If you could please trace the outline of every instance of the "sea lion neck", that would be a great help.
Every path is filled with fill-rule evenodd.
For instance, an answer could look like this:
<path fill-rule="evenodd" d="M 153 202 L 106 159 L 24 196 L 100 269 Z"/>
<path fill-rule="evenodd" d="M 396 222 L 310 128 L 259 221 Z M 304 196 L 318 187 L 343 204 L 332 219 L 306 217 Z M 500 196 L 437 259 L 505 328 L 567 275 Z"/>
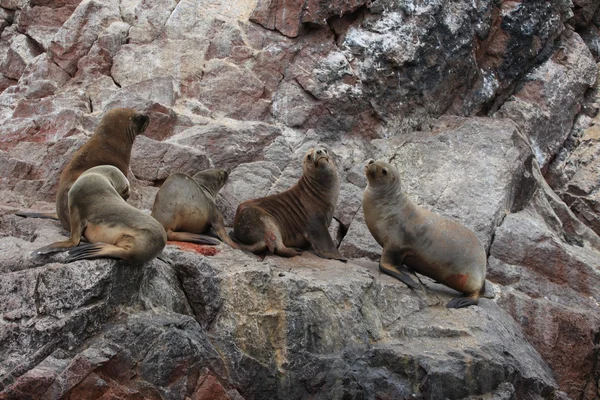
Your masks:
<path fill-rule="evenodd" d="M 319 179 L 307 174 L 302 175 L 297 184 L 301 188 L 316 201 L 331 203 L 337 203 L 337 197 L 339 194 L 339 181 L 337 177 L 337 172 L 333 170 L 333 174 L 328 175 L 325 179 Z"/>
<path fill-rule="evenodd" d="M 226 183 L 226 179 L 222 179 L 215 175 L 217 170 L 207 170 L 198 173 L 192 176 L 192 179 L 207 193 L 212 197 L 216 199 L 218 193 Z"/>
<path fill-rule="evenodd" d="M 216 199 L 218 193 L 221 187 L 217 182 L 213 182 L 212 184 L 204 182 L 200 183 L 198 183 L 200 187 L 214 199 Z"/>
<path fill-rule="evenodd" d="M 368 184 L 366 190 L 370 194 L 379 198 L 393 199 L 398 202 L 403 203 L 410 201 L 406 195 L 402 190 L 401 186 L 399 182 L 395 182 L 391 184 L 386 184 L 374 185 Z"/>
<path fill-rule="evenodd" d="M 130 146 L 132 146 L 134 142 L 137 135 L 133 126 L 133 125 L 130 124 L 127 128 L 126 130 L 127 138 L 129 142 Z"/>

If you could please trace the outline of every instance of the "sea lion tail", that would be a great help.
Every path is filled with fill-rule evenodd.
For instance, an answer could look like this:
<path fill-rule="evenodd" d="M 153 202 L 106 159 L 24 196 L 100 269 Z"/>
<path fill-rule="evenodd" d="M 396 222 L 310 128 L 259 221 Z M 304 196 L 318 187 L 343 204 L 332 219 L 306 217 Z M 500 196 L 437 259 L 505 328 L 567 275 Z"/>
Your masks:
<path fill-rule="evenodd" d="M 49 213 L 29 212 L 17 212 L 14 214 L 21 217 L 30 218 L 37 218 L 48 219 L 57 220 L 59 219 L 57 213 Z"/>

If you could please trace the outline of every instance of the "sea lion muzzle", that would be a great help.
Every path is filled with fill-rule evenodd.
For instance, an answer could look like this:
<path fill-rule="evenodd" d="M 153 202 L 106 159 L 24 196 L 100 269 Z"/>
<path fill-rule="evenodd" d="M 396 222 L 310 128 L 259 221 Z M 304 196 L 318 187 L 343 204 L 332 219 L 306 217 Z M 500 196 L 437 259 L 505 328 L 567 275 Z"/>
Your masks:
<path fill-rule="evenodd" d="M 321 149 L 313 151 L 314 165 L 318 167 L 318 164 L 321 159 L 326 159 L 328 162 L 329 158 L 329 157 L 326 151 Z"/>
<path fill-rule="evenodd" d="M 146 115 L 142 114 L 139 114 L 135 119 L 136 124 L 139 128 L 139 132 L 140 134 L 144 132 L 148 126 L 150 121 L 150 117 Z"/>

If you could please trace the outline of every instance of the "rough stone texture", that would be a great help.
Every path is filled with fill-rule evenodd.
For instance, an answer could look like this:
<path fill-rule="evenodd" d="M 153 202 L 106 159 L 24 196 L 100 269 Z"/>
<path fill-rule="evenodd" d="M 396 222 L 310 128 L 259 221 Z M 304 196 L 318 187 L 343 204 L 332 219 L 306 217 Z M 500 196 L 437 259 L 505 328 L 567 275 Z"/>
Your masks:
<path fill-rule="evenodd" d="M 0 398 L 242 399 L 249 398 L 595 399 L 598 395 L 599 280 L 600 216 L 597 164 L 599 95 L 596 83 L 600 13 L 598 2 L 586 0 L 514 1 L 424 1 L 401 0 L 353 1 L 41 0 L 0 0 Z M 14 211 L 52 211 L 59 173 L 92 131 L 106 109 L 128 106 L 151 115 L 150 128 L 134 143 L 129 178 L 132 185 L 131 205 L 148 210 L 160 185 L 170 173 L 225 167 L 231 176 L 217 201 L 229 225 L 240 201 L 285 190 L 299 178 L 302 155 L 316 143 L 330 148 L 340 171 L 341 192 L 330 231 L 350 263 L 318 259 L 311 251 L 291 260 L 268 256 L 264 261 L 227 248 L 172 243 L 161 259 L 135 268 L 108 259 L 64 264 L 64 253 L 43 259 L 29 256 L 33 249 L 64 237 L 55 221 L 16 218 Z M 424 278 L 425 290 L 412 292 L 391 277 L 379 275 L 376 262 L 381 251 L 367 230 L 361 210 L 365 160 L 387 158 L 401 170 L 405 190 L 416 203 L 462 222 L 476 232 L 489 251 L 487 295 L 476 308 L 448 311 L 444 306 L 455 293 Z"/>
<path fill-rule="evenodd" d="M 571 130 L 574 118 L 580 110 L 580 100 L 585 92 L 596 80 L 598 70 L 588 49 L 579 36 L 568 30 L 561 36 L 561 46 L 551 59 L 536 69 L 526 77 L 523 86 L 510 101 L 506 102 L 496 115 L 513 119 L 530 139 L 534 153 L 539 164 L 544 168 L 563 145 Z"/>
<path fill-rule="evenodd" d="M 177 398 L 199 395 L 208 389 L 231 397 L 225 388 L 233 384 L 243 397 L 302 398 L 315 393 L 332 393 L 341 396 L 365 396 L 374 389 L 378 396 L 440 398 L 484 394 L 506 380 L 525 390 L 517 393 L 548 395 L 556 389 L 552 374 L 535 350 L 527 343 L 511 318 L 492 301 L 467 310 L 449 311 L 442 306 L 452 295 L 449 290 L 427 281 L 427 290 L 416 295 L 391 278 L 374 273 L 375 264 L 327 263 L 313 255 L 287 260 L 269 257 L 263 262 L 221 246 L 215 258 L 168 247 L 165 253 L 172 265 L 157 260 L 141 268 L 128 267 L 113 261 L 81 262 L 65 266 L 55 263 L 32 269 L 30 257 L 19 271 L 3 271 L 3 331 L 20 339 L 3 342 L 2 353 L 12 355 L 1 364 L 4 394 L 54 398 L 85 393 L 93 399 L 112 391 Z M 20 239 L 22 254 L 53 239 L 43 235 L 32 242 Z M 29 220 L 18 220 L 24 231 L 36 225 Z M 452 383 L 475 379 L 476 384 L 471 387 Z M 50 220 L 37 225 L 54 226 L 55 236 L 60 229 Z M 152 282 L 154 290 L 139 286 L 144 282 Z M 148 271 L 164 271 L 161 279 Z M 16 289 L 26 297 L 16 298 L 12 294 Z M 101 329 L 99 325 L 112 316 Z"/>
<path fill-rule="evenodd" d="M 535 188 L 531 195 L 531 202 L 521 211 L 507 216 L 496 232 L 489 259 L 489 278 L 505 286 L 499 301 L 523 327 L 523 331 L 553 369 L 561 387 L 574 398 L 594 398 L 598 391 L 598 377 L 596 348 L 600 326 L 600 316 L 597 311 L 598 307 L 600 275 L 598 271 L 600 260 L 598 237 L 575 217 L 551 190 L 542 177 L 534 161 L 531 173 L 535 181 Z"/>

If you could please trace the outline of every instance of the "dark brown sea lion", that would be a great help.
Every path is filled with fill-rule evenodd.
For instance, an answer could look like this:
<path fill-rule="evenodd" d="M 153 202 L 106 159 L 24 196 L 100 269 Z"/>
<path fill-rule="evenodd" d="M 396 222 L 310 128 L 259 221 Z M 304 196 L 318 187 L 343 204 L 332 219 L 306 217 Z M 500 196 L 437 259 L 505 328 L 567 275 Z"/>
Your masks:
<path fill-rule="evenodd" d="M 109 165 L 103 165 L 89 169 L 80 175 L 68 192 L 68 202 L 71 236 L 69 240 L 54 243 L 34 251 L 34 255 L 53 253 L 70 249 L 66 262 L 103 257 L 122 259 L 134 264 L 140 264 L 152 259 L 162 252 L 167 240 L 165 231 L 161 224 L 152 217 L 130 205 L 124 200 L 129 194 L 129 182 L 123 173 L 116 167 Z M 89 243 L 80 245 L 82 235 Z"/>
<path fill-rule="evenodd" d="M 240 248 L 228 235 L 225 229 L 222 215 L 216 205 L 216 196 L 228 179 L 228 174 L 225 170 L 209 169 L 198 173 L 191 177 L 182 173 L 171 174 L 163 184 L 157 193 L 152 210 L 152 216 L 160 222 L 167 232 L 167 240 L 192 242 L 203 244 L 220 244 L 217 240 L 200 234 L 212 227 L 219 238 L 224 242 L 235 248 Z"/>
<path fill-rule="evenodd" d="M 466 297 L 455 298 L 448 303 L 447 308 L 458 308 L 477 304 L 479 296 L 484 289 L 487 257 L 484 247 L 473 232 L 456 221 L 435 214 L 413 203 L 401 190 L 400 175 L 396 169 L 387 162 L 370 160 L 365 167 L 368 184 L 363 196 L 363 211 L 368 228 L 375 239 L 383 248 L 379 267 L 382 272 L 394 276 L 412 288 L 419 287 L 407 274 L 401 271 L 402 263 L 412 270 L 429 277 L 451 288 L 466 294 Z"/>
<path fill-rule="evenodd" d="M 51 218 L 58 218 L 65 229 L 70 229 L 68 203 L 68 192 L 72 185 L 83 172 L 93 167 L 101 165 L 112 165 L 116 167 L 127 177 L 128 172 L 132 146 L 136 136 L 144 132 L 148 125 L 150 119 L 147 115 L 141 114 L 132 109 L 124 108 L 117 108 L 106 112 L 90 138 L 73 156 L 71 160 L 63 170 L 60 176 L 56 199 L 56 205 L 57 215 L 42 213 L 17 213 L 17 215 L 28 217 Z"/>
<path fill-rule="evenodd" d="M 340 187 L 337 168 L 324 147 L 308 150 L 303 161 L 303 174 L 297 183 L 284 192 L 266 197 L 247 201 L 239 205 L 234 220 L 234 233 L 236 238 L 244 244 L 243 248 L 255 253 L 267 251 L 285 257 L 290 257 L 301 254 L 290 247 L 303 248 L 310 244 L 317 255 L 324 258 L 345 260 L 336 247 L 328 231 L 333 216 L 334 208 L 337 203 Z"/>

